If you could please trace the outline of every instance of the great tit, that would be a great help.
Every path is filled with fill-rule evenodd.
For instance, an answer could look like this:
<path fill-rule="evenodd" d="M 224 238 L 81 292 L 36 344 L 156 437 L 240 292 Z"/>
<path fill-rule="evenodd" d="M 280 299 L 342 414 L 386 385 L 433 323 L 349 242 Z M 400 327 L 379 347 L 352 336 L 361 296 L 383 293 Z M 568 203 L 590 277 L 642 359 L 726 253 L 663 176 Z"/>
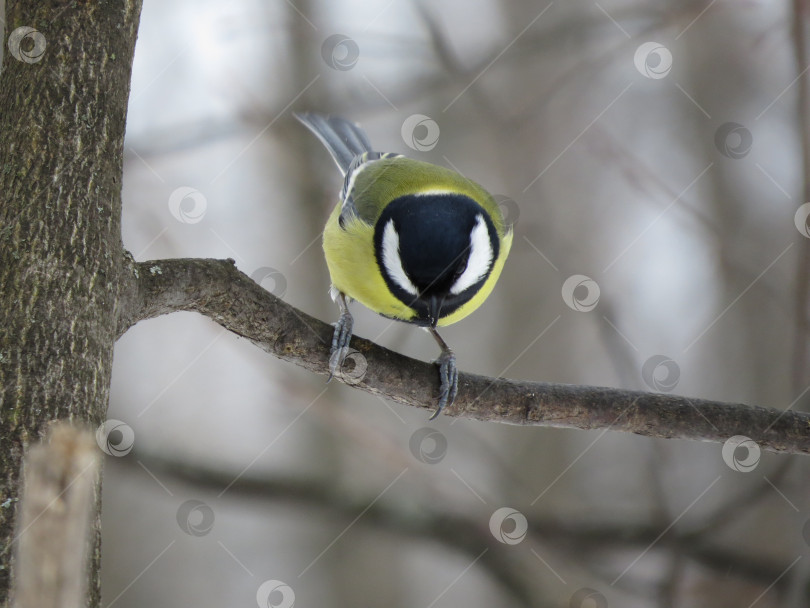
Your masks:
<path fill-rule="evenodd" d="M 323 231 L 323 248 L 332 283 L 331 294 L 341 310 L 331 343 L 330 378 L 340 369 L 349 352 L 353 320 L 347 304 L 354 299 L 382 316 L 426 327 L 442 350 L 437 362 L 441 384 L 437 410 L 430 419 L 436 418 L 446 405 L 453 403 L 457 394 L 458 375 L 454 353 L 437 332 L 435 327 L 449 325 L 469 315 L 485 301 L 498 280 L 514 236 L 494 198 L 476 183 L 447 168 L 404 157 L 400 154 L 375 152 L 361 127 L 341 117 L 302 113 L 295 116 L 315 134 L 333 157 L 344 177 L 343 189 Z"/>

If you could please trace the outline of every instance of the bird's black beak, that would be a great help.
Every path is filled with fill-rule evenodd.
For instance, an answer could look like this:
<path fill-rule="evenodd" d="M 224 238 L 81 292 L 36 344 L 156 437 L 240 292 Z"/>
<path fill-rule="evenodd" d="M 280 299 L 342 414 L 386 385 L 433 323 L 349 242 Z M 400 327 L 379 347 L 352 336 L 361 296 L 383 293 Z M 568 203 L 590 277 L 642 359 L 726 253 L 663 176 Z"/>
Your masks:
<path fill-rule="evenodd" d="M 444 298 L 440 298 L 434 295 L 429 297 L 427 304 L 428 306 L 428 316 L 431 327 L 435 328 L 440 317 L 442 305 L 443 307 Z"/>

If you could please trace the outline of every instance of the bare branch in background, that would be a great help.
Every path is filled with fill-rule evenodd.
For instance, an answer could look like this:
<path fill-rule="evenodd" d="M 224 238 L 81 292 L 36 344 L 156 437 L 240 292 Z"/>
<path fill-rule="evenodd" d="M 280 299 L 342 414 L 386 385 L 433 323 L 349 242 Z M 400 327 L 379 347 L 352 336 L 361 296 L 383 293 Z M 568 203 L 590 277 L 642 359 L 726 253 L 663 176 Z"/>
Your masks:
<path fill-rule="evenodd" d="M 296 476 L 269 478 L 264 475 L 247 472 L 234 481 L 234 471 L 211 468 L 198 462 L 186 462 L 155 455 L 139 455 L 139 462 L 151 471 L 163 473 L 218 493 L 227 487 L 230 498 L 238 500 L 259 499 L 298 503 L 323 508 L 350 521 L 362 514 L 364 523 L 409 536 L 439 543 L 476 561 L 518 601 L 517 605 L 530 607 L 553 605 L 543 590 L 543 579 L 537 576 L 536 563 L 527 563 L 524 558 L 496 539 L 490 531 L 487 521 L 461 515 L 453 508 L 443 510 L 441 505 L 405 504 L 401 501 L 379 501 L 344 485 L 323 480 L 311 481 Z M 115 464 L 133 465 L 135 461 L 121 458 Z"/>
<path fill-rule="evenodd" d="M 138 462 L 152 472 L 166 474 L 217 494 L 226 486 L 232 500 L 256 499 L 304 504 L 325 509 L 350 520 L 362 512 L 365 523 L 407 536 L 440 543 L 450 549 L 474 558 L 487 548 L 480 565 L 525 605 L 555 605 L 543 601 L 542 578 L 537 575 L 537 562 L 525 563 L 525 552 L 510 551 L 511 547 L 498 542 L 487 527 L 488 512 L 482 516 L 454 505 L 419 503 L 417 517 L 413 505 L 397 501 L 377 501 L 352 489 L 347 489 L 338 480 L 309 480 L 296 477 L 280 477 L 248 472 L 234 481 L 234 471 L 212 467 L 204 463 L 181 460 L 155 454 L 139 454 Z M 696 528 L 674 528 L 664 535 L 660 532 L 667 526 L 659 521 L 634 522 L 598 521 L 576 517 L 542 516 L 528 518 L 528 540 L 558 553 L 574 567 L 581 567 L 583 562 L 602 562 L 605 552 L 640 550 L 654 543 L 657 551 L 669 552 L 676 560 L 675 570 L 683 569 L 685 559 L 726 577 L 730 576 L 765 587 L 770 586 L 787 565 L 769 557 L 731 548 L 709 539 L 711 533 L 699 521 Z M 115 463 L 134 468 L 135 460 L 122 458 Z M 617 573 L 614 568 L 607 575 L 611 580 Z"/>

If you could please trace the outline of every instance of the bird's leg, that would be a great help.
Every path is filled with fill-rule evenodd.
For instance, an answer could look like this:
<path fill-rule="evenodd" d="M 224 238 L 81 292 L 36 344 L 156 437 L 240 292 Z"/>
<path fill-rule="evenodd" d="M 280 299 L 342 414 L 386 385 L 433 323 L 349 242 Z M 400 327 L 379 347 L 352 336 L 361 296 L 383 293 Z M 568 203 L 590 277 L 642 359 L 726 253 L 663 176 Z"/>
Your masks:
<path fill-rule="evenodd" d="M 428 330 L 437 342 L 442 351 L 440 357 L 434 362 L 439 366 L 440 384 L 440 391 L 438 407 L 434 414 L 429 419 L 434 420 L 442 411 L 448 405 L 452 405 L 457 395 L 458 383 L 458 371 L 456 365 L 455 355 L 445 341 L 443 340 L 434 327 L 428 327 Z"/>
<path fill-rule="evenodd" d="M 336 299 L 340 309 L 340 315 L 338 320 L 335 324 L 335 330 L 333 336 L 331 347 L 329 364 L 330 374 L 327 381 L 328 383 L 342 366 L 348 354 L 352 334 L 353 324 L 353 318 L 348 308 L 348 303 L 344 293 L 339 292 Z"/>

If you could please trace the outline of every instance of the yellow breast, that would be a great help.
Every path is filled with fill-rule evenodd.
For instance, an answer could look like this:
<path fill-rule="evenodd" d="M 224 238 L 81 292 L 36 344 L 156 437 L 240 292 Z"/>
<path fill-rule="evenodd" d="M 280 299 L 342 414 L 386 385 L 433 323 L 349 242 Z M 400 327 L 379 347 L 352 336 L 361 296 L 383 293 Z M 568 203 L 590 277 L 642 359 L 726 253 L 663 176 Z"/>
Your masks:
<path fill-rule="evenodd" d="M 374 227 L 358 219 L 346 223 L 344 229 L 339 226 L 340 205 L 337 205 L 326 224 L 323 236 L 323 246 L 332 284 L 335 288 L 378 314 L 408 322 L 416 316 L 416 312 L 393 295 L 389 290 L 377 263 L 374 251 Z M 512 231 L 503 236 L 498 257 L 487 280 L 479 291 L 467 302 L 448 316 L 440 318 L 438 325 L 445 326 L 457 322 L 477 309 L 487 298 L 497 282 L 512 244 Z"/>

